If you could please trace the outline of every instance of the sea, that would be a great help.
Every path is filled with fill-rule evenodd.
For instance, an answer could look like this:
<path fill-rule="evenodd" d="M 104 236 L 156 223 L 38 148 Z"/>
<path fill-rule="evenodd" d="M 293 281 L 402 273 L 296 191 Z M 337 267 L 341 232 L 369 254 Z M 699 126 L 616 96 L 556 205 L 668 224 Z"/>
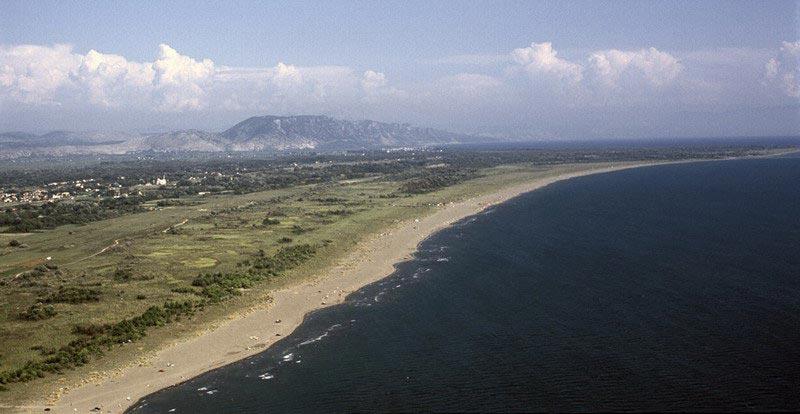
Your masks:
<path fill-rule="evenodd" d="M 482 412 L 556 411 L 752 411 L 800 409 L 800 156 L 703 162 L 644 167 L 565 180 L 518 197 L 458 223 L 426 239 L 412 259 L 397 265 L 393 275 L 350 294 L 345 303 L 308 314 L 300 327 L 264 352 L 147 396 L 128 410 L 133 413 L 215 413 L 415 411 Z"/>

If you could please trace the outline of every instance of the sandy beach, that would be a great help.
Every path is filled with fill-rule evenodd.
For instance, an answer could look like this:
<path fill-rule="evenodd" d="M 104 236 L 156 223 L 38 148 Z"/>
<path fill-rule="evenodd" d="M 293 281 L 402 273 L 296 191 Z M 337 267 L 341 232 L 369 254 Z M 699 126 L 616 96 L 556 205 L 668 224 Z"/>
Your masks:
<path fill-rule="evenodd" d="M 99 407 L 102 412 L 122 412 L 142 397 L 157 390 L 177 384 L 203 373 L 260 352 L 293 331 L 310 311 L 342 302 L 349 293 L 392 274 L 396 263 L 410 259 L 420 242 L 435 232 L 457 221 L 480 212 L 490 206 L 561 180 L 592 174 L 632 168 L 659 163 L 638 163 L 606 167 L 588 166 L 585 170 L 548 176 L 500 189 L 493 193 L 441 206 L 430 215 L 402 223 L 383 233 L 374 235 L 361 242 L 339 262 L 328 268 L 312 280 L 271 292 L 272 301 L 237 319 L 233 319 L 193 337 L 182 339 L 151 354 L 144 363 L 136 364 L 64 392 L 57 401 L 44 401 L 21 411 L 40 412 L 47 406 L 54 412 L 88 412 Z"/>

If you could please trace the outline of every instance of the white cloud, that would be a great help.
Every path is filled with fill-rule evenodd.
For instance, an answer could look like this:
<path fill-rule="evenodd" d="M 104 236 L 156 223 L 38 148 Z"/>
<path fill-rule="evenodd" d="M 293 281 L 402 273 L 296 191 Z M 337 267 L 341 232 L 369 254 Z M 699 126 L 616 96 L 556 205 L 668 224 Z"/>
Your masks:
<path fill-rule="evenodd" d="M 70 68 L 71 75 L 78 86 L 84 86 L 90 102 L 95 105 L 107 107 L 117 107 L 134 102 L 141 102 L 147 100 L 150 87 L 155 77 L 155 71 L 151 65 L 127 61 L 124 57 L 111 54 L 104 54 L 91 49 L 85 56 L 79 57 L 81 62 L 76 71 Z"/>
<path fill-rule="evenodd" d="M 34 105 L 50 104 L 63 105 L 82 105 L 84 100 L 95 106 L 112 108 L 138 106 L 154 108 L 165 111 L 177 111 L 203 108 L 205 91 L 214 76 L 214 63 L 210 60 L 197 61 L 187 56 L 181 55 L 171 47 L 161 44 L 158 59 L 154 62 L 129 62 L 125 57 L 91 50 L 85 55 L 74 53 L 71 46 L 65 45 L 43 46 L 24 45 L 3 47 L 0 51 L 0 84 L 2 88 L 1 100 Z"/>
<path fill-rule="evenodd" d="M 766 76 L 768 80 L 777 85 L 784 94 L 791 97 L 796 98 L 800 97 L 800 41 L 794 42 L 783 42 L 781 47 L 777 56 L 770 59 L 766 65 Z"/>
<path fill-rule="evenodd" d="M 280 61 L 271 73 L 271 81 L 277 88 L 287 90 L 303 83 L 303 77 L 299 69 L 292 65 L 287 65 Z"/>
<path fill-rule="evenodd" d="M 192 83 L 205 81 L 214 75 L 214 64 L 211 60 L 207 59 L 200 61 L 195 60 L 190 57 L 179 54 L 176 50 L 165 44 L 159 44 L 159 59 L 152 65 L 157 73 L 158 84 L 163 85 L 180 85 L 186 83 Z"/>
<path fill-rule="evenodd" d="M 361 82 L 362 88 L 366 91 L 376 91 L 386 86 L 387 83 L 385 74 L 369 70 L 364 73 Z"/>
<path fill-rule="evenodd" d="M 385 74 L 381 72 L 377 72 L 368 70 L 363 73 L 360 83 L 364 95 L 362 99 L 363 102 L 373 105 L 382 103 L 386 104 L 391 103 L 396 103 L 400 100 L 405 100 L 408 96 L 407 92 L 390 85 Z"/>
<path fill-rule="evenodd" d="M 145 126 L 152 124 L 147 118 L 198 120 L 224 119 L 217 128 L 243 117 L 259 113 L 287 114 L 322 113 L 337 116 L 411 122 L 442 126 L 459 125 L 480 128 L 485 124 L 506 125 L 510 123 L 543 121 L 556 130 L 557 121 L 572 128 L 571 114 L 594 112 L 593 124 L 615 113 L 653 113 L 653 119 L 670 111 L 707 111 L 786 104 L 786 96 L 800 98 L 800 42 L 785 42 L 776 50 L 720 49 L 679 53 L 649 48 L 630 50 L 607 49 L 563 57 L 548 41 L 512 50 L 504 55 L 472 55 L 444 58 L 435 75 L 420 70 L 403 85 L 393 83 L 391 73 L 341 66 L 299 66 L 282 62 L 266 67 L 232 67 L 220 65 L 211 60 L 187 56 L 162 43 L 152 61 L 132 61 L 123 56 L 91 50 L 83 55 L 67 45 L 38 46 L 34 45 L 0 46 L 0 115 L 7 120 L 23 115 L 37 123 L 36 117 L 56 119 L 93 119 L 141 117 Z M 453 68 L 453 64 L 473 65 L 467 70 Z M 89 129 L 97 126 L 85 120 Z"/>
<path fill-rule="evenodd" d="M 675 80 L 683 70 L 683 66 L 673 55 L 652 48 L 635 51 L 608 50 L 594 52 L 589 57 L 589 70 L 593 79 L 603 86 L 612 88 L 624 86 L 635 87 L 646 85 L 658 88 L 666 85 Z"/>
<path fill-rule="evenodd" d="M 558 57 L 550 42 L 544 42 L 542 43 L 532 43 L 530 47 L 520 48 L 515 49 L 511 52 L 511 56 L 514 62 L 519 65 L 533 77 L 550 76 L 555 76 L 556 78 L 573 82 L 579 82 L 582 78 L 583 66 Z"/>
<path fill-rule="evenodd" d="M 652 48 L 628 51 L 616 50 L 617 49 L 592 51 L 585 59 L 573 61 L 560 57 L 550 42 L 534 43 L 529 47 L 515 49 L 510 53 L 514 64 L 506 70 L 506 81 L 515 85 L 514 92 L 524 96 L 529 102 L 544 105 L 560 105 L 567 108 L 613 104 L 627 106 L 658 100 L 661 94 L 669 92 L 667 87 L 675 83 L 683 73 L 683 66 L 676 57 L 668 53 Z M 515 75 L 521 72 L 527 74 L 529 81 L 520 83 Z"/>
<path fill-rule="evenodd" d="M 234 68 L 216 65 L 211 59 L 197 59 L 181 54 L 169 45 L 161 44 L 155 62 L 136 62 L 119 55 L 107 54 L 92 50 L 83 55 L 74 52 L 70 45 L 42 46 L 5 46 L 0 49 L 0 102 L 33 105 L 67 105 L 71 107 L 90 107 L 120 109 L 132 109 L 170 113 L 205 110 L 221 107 L 227 110 L 314 112 L 359 102 L 363 99 L 376 99 L 402 95 L 401 91 L 388 85 L 385 74 L 369 70 L 360 77 L 352 68 L 341 66 L 323 66 L 301 67 L 280 62 L 275 67 L 257 68 Z"/>
<path fill-rule="evenodd" d="M 58 104 L 57 94 L 60 88 L 71 83 L 70 76 L 74 69 L 80 65 L 80 57 L 73 54 L 70 45 L 55 45 L 51 47 L 32 45 L 19 45 L 21 46 L 0 47 L 0 90 L 2 94 L 0 100 L 8 100 L 26 104 Z"/>
<path fill-rule="evenodd" d="M 171 111 L 178 111 L 186 109 L 200 109 L 205 107 L 207 103 L 205 100 L 206 90 L 212 82 L 215 72 L 214 63 L 208 59 L 198 61 L 184 55 L 179 54 L 176 50 L 165 44 L 160 44 L 159 49 L 159 58 L 151 65 L 156 73 L 155 81 L 153 85 L 160 99 L 159 106 L 162 110 Z"/>

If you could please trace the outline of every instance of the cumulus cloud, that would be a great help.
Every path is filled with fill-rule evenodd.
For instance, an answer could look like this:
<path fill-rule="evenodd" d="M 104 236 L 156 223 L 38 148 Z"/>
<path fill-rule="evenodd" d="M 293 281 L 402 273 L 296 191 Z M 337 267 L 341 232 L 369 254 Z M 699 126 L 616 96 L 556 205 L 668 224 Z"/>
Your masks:
<path fill-rule="evenodd" d="M 364 97 L 395 96 L 401 91 L 388 85 L 384 74 L 369 70 L 361 77 L 351 68 L 340 66 L 323 66 L 301 67 L 280 62 L 275 67 L 257 68 L 234 68 L 216 65 L 211 59 L 197 59 L 180 53 L 168 45 L 160 44 L 156 60 L 149 62 L 131 61 L 122 56 L 90 50 L 86 55 L 75 53 L 69 45 L 40 46 L 30 45 L 0 47 L 0 103 L 19 103 L 35 106 L 48 105 L 78 107 L 120 108 L 162 112 L 178 112 L 207 110 L 218 107 L 230 110 L 309 112 L 358 101 Z"/>
<path fill-rule="evenodd" d="M 519 65 L 533 77 L 551 76 L 556 78 L 573 82 L 579 82 L 582 78 L 583 66 L 558 57 L 550 42 L 544 42 L 542 43 L 533 43 L 528 47 L 514 49 L 511 53 L 512 58 L 515 63 Z"/>
<path fill-rule="evenodd" d="M 214 64 L 209 58 L 198 61 L 188 56 L 179 54 L 176 50 L 165 44 L 160 44 L 159 49 L 159 58 L 151 65 L 156 74 L 153 86 L 160 100 L 159 107 L 165 110 L 199 109 L 204 107 L 207 103 L 204 99 L 207 87 L 212 83 L 215 72 Z"/>
<path fill-rule="evenodd" d="M 60 89 L 72 83 L 70 75 L 81 64 L 81 57 L 73 54 L 69 45 L 55 45 L 51 47 L 32 45 L 21 45 L 10 47 L 0 47 L 0 85 L 2 93 L 0 98 L 26 104 L 59 104 L 57 96 Z"/>
<path fill-rule="evenodd" d="M 362 88 L 366 91 L 374 91 L 379 89 L 385 87 L 387 83 L 385 74 L 369 70 L 363 73 L 363 77 L 361 81 Z"/>
<path fill-rule="evenodd" d="M 201 120 L 218 127 L 257 113 L 289 114 L 322 113 L 337 116 L 411 122 L 465 130 L 480 129 L 487 125 L 545 122 L 549 131 L 581 124 L 571 114 L 594 113 L 591 127 L 621 114 L 652 113 L 652 119 L 689 110 L 701 112 L 756 106 L 785 105 L 787 97 L 800 98 L 800 42 L 785 42 L 774 50 L 720 49 L 679 53 L 644 47 L 631 50 L 606 49 L 564 56 L 549 42 L 540 42 L 494 55 L 472 55 L 441 66 L 436 74 L 397 86 L 389 73 L 346 66 L 300 66 L 282 62 L 266 67 L 233 67 L 221 65 L 209 59 L 184 55 L 167 44 L 159 45 L 152 61 L 134 61 L 120 55 L 91 50 L 82 55 L 68 45 L 20 45 L 0 46 L 0 115 L 2 129 L 21 128 L 8 119 L 29 118 L 27 125 L 38 125 L 39 118 L 64 119 L 99 119 L 132 117 L 170 119 Z M 472 66 L 458 70 L 451 67 L 457 63 Z M 87 128 L 96 127 L 89 120 Z"/>
<path fill-rule="evenodd" d="M 589 58 L 589 68 L 593 78 L 604 87 L 615 88 L 627 83 L 631 86 L 638 86 L 643 84 L 655 87 L 663 87 L 676 79 L 683 69 L 681 64 L 675 56 L 652 48 L 635 51 L 608 50 L 593 52 Z"/>
<path fill-rule="evenodd" d="M 778 86 L 785 95 L 795 98 L 800 97 L 800 41 L 790 42 L 784 41 L 777 56 L 770 59 L 766 65 L 766 77 L 772 83 Z"/>
<path fill-rule="evenodd" d="M 366 70 L 362 76 L 360 83 L 364 95 L 362 101 L 371 105 L 380 104 L 397 103 L 404 100 L 408 97 L 407 92 L 390 85 L 385 74 L 381 72 L 377 72 L 370 70 Z"/>
<path fill-rule="evenodd" d="M 89 102 L 96 105 L 106 107 L 119 107 L 126 103 L 145 101 L 148 97 L 149 89 L 155 78 L 156 72 L 151 65 L 134 62 L 130 62 L 122 56 L 110 54 L 104 54 L 91 49 L 84 57 L 76 56 L 81 61 L 77 69 L 68 68 L 69 75 L 74 81 L 73 87 L 85 86 L 83 92 L 87 94 Z"/>
<path fill-rule="evenodd" d="M 171 47 L 161 44 L 158 59 L 153 62 L 135 62 L 118 55 L 102 53 L 92 49 L 85 55 L 74 53 L 71 46 L 65 45 L 43 46 L 27 45 L 1 47 L 0 52 L 0 84 L 2 88 L 1 100 L 30 104 L 81 105 L 85 99 L 91 105 L 113 108 L 141 105 L 168 111 L 203 108 L 205 91 L 214 74 L 214 63 L 207 59 L 199 61 L 180 54 Z"/>

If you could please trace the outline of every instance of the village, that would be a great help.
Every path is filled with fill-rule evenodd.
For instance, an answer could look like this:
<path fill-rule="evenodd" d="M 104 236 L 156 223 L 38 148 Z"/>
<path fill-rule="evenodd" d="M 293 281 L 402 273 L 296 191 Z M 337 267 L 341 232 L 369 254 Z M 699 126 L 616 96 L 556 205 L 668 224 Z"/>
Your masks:
<path fill-rule="evenodd" d="M 147 188 L 167 186 L 169 182 L 165 175 L 149 180 L 145 183 L 132 186 L 126 188 L 117 181 L 105 183 L 101 180 L 93 178 L 59 182 L 52 182 L 45 185 L 19 189 L 8 189 L 0 188 L 0 198 L 4 204 L 20 204 L 53 202 L 65 200 L 88 199 L 118 198 L 127 197 L 133 194 L 142 195 L 141 187 Z M 121 176 L 118 181 L 124 181 L 125 177 Z"/>

